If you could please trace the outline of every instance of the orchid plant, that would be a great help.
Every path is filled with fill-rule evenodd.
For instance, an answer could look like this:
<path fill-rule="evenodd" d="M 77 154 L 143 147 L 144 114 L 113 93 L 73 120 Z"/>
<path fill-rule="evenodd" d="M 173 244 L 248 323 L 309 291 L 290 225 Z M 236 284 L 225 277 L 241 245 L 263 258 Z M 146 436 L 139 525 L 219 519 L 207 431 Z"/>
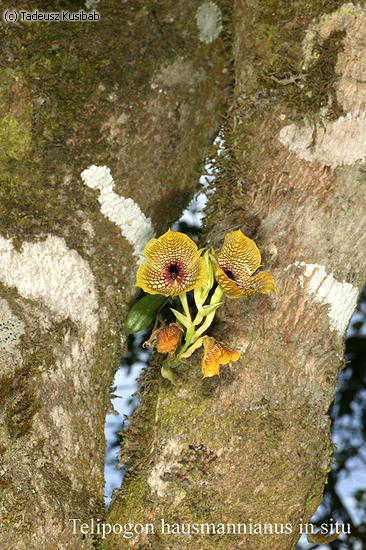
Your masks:
<path fill-rule="evenodd" d="M 157 239 L 153 238 L 147 244 L 144 250 L 145 261 L 138 268 L 136 279 L 136 286 L 141 288 L 150 296 L 145 296 L 130 309 L 127 321 L 128 332 L 135 332 L 150 325 L 155 317 L 155 325 L 151 335 L 144 345 L 149 346 L 154 343 L 158 352 L 167 354 L 161 370 L 163 376 L 174 383 L 176 378 L 172 370 L 192 355 L 194 351 L 203 346 L 203 352 L 200 363 L 203 377 L 211 377 L 219 374 L 221 366 L 236 361 L 240 358 L 239 352 L 205 334 L 212 323 L 218 309 L 224 304 L 221 297 L 236 298 L 247 297 L 259 292 L 264 294 L 277 293 L 272 275 L 264 271 L 257 272 L 261 264 L 261 255 L 254 241 L 238 230 L 226 234 L 221 250 L 217 253 L 212 249 L 199 248 L 186 234 L 169 230 Z M 170 308 L 175 317 L 175 322 L 158 326 L 161 321 L 159 312 L 169 299 L 174 299 L 179 304 Z M 194 310 L 192 310 L 187 297 L 188 292 L 193 292 Z"/>

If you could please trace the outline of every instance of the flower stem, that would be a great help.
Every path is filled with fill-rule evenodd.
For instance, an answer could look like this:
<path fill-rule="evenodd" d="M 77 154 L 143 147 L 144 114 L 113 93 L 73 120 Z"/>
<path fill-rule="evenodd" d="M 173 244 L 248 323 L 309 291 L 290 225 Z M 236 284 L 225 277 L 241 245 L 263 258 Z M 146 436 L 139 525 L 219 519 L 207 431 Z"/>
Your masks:
<path fill-rule="evenodd" d="M 212 322 L 214 318 L 216 311 L 216 310 L 208 315 L 207 315 L 207 316 L 204 322 L 193 335 L 191 340 L 193 344 L 207 329 L 208 329 Z M 223 292 L 220 286 L 217 286 L 211 298 L 210 303 L 210 304 L 214 304 L 220 302 Z"/>
<path fill-rule="evenodd" d="M 183 359 L 190 357 L 195 350 L 202 346 L 203 342 L 203 337 L 197 339 L 194 344 L 191 345 L 185 353 L 184 352 L 180 352 L 180 357 Z"/>
<path fill-rule="evenodd" d="M 185 342 L 183 346 L 178 355 L 180 357 L 182 353 L 184 353 L 190 344 L 192 340 L 192 338 L 194 334 L 194 324 L 192 323 L 186 331 Z"/>
<path fill-rule="evenodd" d="M 216 310 L 213 311 L 213 312 L 207 315 L 205 320 L 201 326 L 195 332 L 195 326 L 193 322 L 187 329 L 185 338 L 185 342 L 183 346 L 179 352 L 177 357 L 181 359 L 184 355 L 188 356 L 193 352 L 196 347 L 193 349 L 189 349 L 189 346 L 194 344 L 204 332 L 208 329 L 212 322 L 215 316 Z M 219 286 L 217 286 L 211 298 L 210 305 L 219 303 L 223 294 L 223 292 Z M 188 349 L 188 354 L 188 355 L 184 352 Z"/>
<path fill-rule="evenodd" d="M 182 292 L 179 296 L 181 303 L 183 307 L 184 312 L 188 320 L 191 321 L 191 316 L 189 308 L 188 303 L 186 292 Z"/>

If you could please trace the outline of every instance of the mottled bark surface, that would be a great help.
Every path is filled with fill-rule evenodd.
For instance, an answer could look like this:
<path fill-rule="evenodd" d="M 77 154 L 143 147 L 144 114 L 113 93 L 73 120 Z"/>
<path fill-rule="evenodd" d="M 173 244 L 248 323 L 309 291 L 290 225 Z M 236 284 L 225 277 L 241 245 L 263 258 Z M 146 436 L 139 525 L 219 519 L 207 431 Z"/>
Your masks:
<path fill-rule="evenodd" d="M 195 17 L 198 1 L 125 2 L 112 0 L 98 5 L 101 20 L 94 23 L 22 23 L 2 25 L 0 71 L 0 382 L 0 548 L 28 549 L 92 548 L 93 535 L 72 534 L 69 519 L 99 517 L 103 506 L 104 423 L 110 386 L 123 348 L 123 323 L 131 294 L 138 240 L 128 229 L 137 216 L 159 233 L 176 219 L 192 192 L 205 151 L 219 127 L 227 80 L 227 75 L 222 36 L 208 44 L 199 40 Z M 79 174 L 92 165 L 109 167 L 115 185 L 103 194 L 87 186 Z M 45 11 L 85 9 L 84 2 L 64 2 L 44 2 L 40 8 Z M 34 3 L 25 1 L 12 7 L 32 11 Z M 107 195 L 109 212 L 101 213 L 101 204 Z M 122 209 L 112 210 L 121 197 L 125 198 Z"/>
<path fill-rule="evenodd" d="M 226 231 L 239 228 L 255 239 L 263 253 L 263 266 L 274 274 L 280 292 L 275 303 L 262 296 L 228 302 L 211 333 L 241 352 L 241 361 L 223 369 L 220 377 L 202 381 L 196 352 L 192 366 L 181 368 L 181 386 L 176 389 L 150 372 L 145 375 L 142 391 L 145 407 L 136 415 L 135 430 L 127 444 L 143 450 L 120 495 L 112 503 L 109 522 L 155 523 L 155 534 L 134 536 L 128 543 L 118 535 L 107 538 L 102 548 L 164 548 L 179 549 L 241 548 L 277 550 L 292 549 L 299 537 L 299 524 L 307 522 L 321 500 L 332 452 L 327 411 L 334 398 L 337 378 L 343 362 L 344 334 L 364 279 L 366 226 L 364 152 L 353 145 L 363 142 L 365 106 L 364 93 L 366 19 L 364 8 L 332 2 L 246 2 L 238 0 L 234 8 L 234 33 L 235 91 L 226 128 L 228 155 L 208 212 L 205 241 L 218 248 Z M 248 535 L 175 536 L 161 533 L 161 517 L 169 524 L 231 523 L 289 525 L 288 532 L 281 535 Z"/>

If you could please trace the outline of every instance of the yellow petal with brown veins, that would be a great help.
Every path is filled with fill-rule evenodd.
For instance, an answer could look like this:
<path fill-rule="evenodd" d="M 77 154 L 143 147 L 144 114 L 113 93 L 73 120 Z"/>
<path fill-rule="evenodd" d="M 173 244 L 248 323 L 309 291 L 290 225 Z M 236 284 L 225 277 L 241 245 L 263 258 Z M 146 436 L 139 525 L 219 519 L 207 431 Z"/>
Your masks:
<path fill-rule="evenodd" d="M 214 376 L 219 374 L 221 366 L 238 360 L 240 357 L 240 353 L 217 341 L 213 337 L 205 336 L 203 340 L 204 351 L 201 360 L 201 370 L 204 378 Z"/>

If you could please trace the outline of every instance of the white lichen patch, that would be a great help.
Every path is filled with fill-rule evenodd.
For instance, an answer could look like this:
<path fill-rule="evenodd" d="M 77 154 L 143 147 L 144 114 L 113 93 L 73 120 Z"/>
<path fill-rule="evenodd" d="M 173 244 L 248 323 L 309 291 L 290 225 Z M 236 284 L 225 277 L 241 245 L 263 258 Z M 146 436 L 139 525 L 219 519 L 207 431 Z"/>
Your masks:
<path fill-rule="evenodd" d="M 317 60 L 316 46 L 319 42 L 320 46 L 334 31 L 345 31 L 356 22 L 356 20 L 365 16 L 365 9 L 359 5 L 355 5 L 352 3 L 348 3 L 342 5 L 339 9 L 329 14 L 324 15 L 310 24 L 305 34 L 303 42 L 303 49 L 304 61 L 303 66 L 305 70 L 309 68 L 309 66 Z"/>
<path fill-rule="evenodd" d="M 101 192 L 98 199 L 101 206 L 101 211 L 106 217 L 120 228 L 122 234 L 133 247 L 135 256 L 140 257 L 146 244 L 154 235 L 154 231 L 151 220 L 145 216 L 137 204 L 130 198 L 125 198 L 119 195 L 114 192 L 114 181 L 110 169 L 105 166 L 98 166 L 92 165 L 81 173 L 81 177 L 84 183 L 89 187 L 93 189 L 97 189 Z"/>
<path fill-rule="evenodd" d="M 354 118 L 349 115 L 348 116 L 339 118 L 335 121 L 330 121 L 323 125 L 318 125 L 315 130 L 314 126 L 309 123 L 305 123 L 300 126 L 293 124 L 284 127 L 280 132 L 280 140 L 283 145 L 287 146 L 290 151 L 297 153 L 301 159 L 311 162 L 318 161 L 328 166 L 335 167 L 343 165 L 349 165 L 366 157 L 366 119 L 362 118 Z"/>
<path fill-rule="evenodd" d="M 86 329 L 96 332 L 98 325 L 97 307 L 98 303 L 95 279 L 87 262 L 74 250 L 68 248 L 64 239 L 54 236 L 48 236 L 45 240 L 34 242 L 24 242 L 19 253 L 14 247 L 11 241 L 0 236 L 0 281 L 7 286 L 15 287 L 22 297 L 33 300 L 39 300 L 51 310 L 57 318 L 69 318 Z"/>
<path fill-rule="evenodd" d="M 6 349 L 11 350 L 15 348 L 19 343 L 21 335 L 24 333 L 24 323 L 13 314 L 6 300 L 0 298 L 0 349 Z"/>
<path fill-rule="evenodd" d="M 157 494 L 159 497 L 163 498 L 169 495 L 173 496 L 175 503 L 179 502 L 184 496 L 184 492 L 174 488 L 172 488 L 172 484 L 168 481 L 164 480 L 164 474 L 170 473 L 179 466 L 178 462 L 178 458 L 183 448 L 183 446 L 177 441 L 173 439 L 167 442 L 158 461 L 152 469 L 147 481 L 152 492 Z M 171 494 L 174 489 L 174 495 Z"/>
<path fill-rule="evenodd" d="M 199 32 L 199 40 L 207 44 L 213 42 L 220 34 L 222 30 L 222 16 L 220 8 L 213 1 L 204 1 L 197 10 L 196 15 L 196 22 Z"/>
<path fill-rule="evenodd" d="M 319 303 L 329 305 L 328 313 L 329 317 L 330 329 L 338 331 L 343 337 L 351 317 L 355 310 L 359 293 L 358 289 L 348 282 L 336 280 L 332 274 L 327 274 L 325 267 L 318 264 L 307 264 L 304 262 L 295 262 L 296 266 L 305 267 L 301 278 L 301 282 L 309 295 L 310 295 Z"/>
<path fill-rule="evenodd" d="M 366 82 L 364 76 L 366 72 L 366 50 L 364 46 L 366 39 L 366 8 L 348 2 L 334 12 L 321 17 L 308 27 L 303 43 L 304 71 L 308 70 L 316 61 L 318 57 L 317 49 L 335 32 L 344 31 L 343 47 L 338 53 L 335 71 L 338 76 L 335 92 L 338 105 L 342 107 L 344 114 L 334 121 L 326 120 L 327 108 L 322 109 L 318 114 L 320 121 L 315 127 L 307 122 L 300 125 L 291 124 L 281 129 L 279 136 L 280 142 L 304 160 L 311 162 L 318 161 L 325 165 L 333 167 L 353 164 L 358 161 L 366 158 Z"/>

